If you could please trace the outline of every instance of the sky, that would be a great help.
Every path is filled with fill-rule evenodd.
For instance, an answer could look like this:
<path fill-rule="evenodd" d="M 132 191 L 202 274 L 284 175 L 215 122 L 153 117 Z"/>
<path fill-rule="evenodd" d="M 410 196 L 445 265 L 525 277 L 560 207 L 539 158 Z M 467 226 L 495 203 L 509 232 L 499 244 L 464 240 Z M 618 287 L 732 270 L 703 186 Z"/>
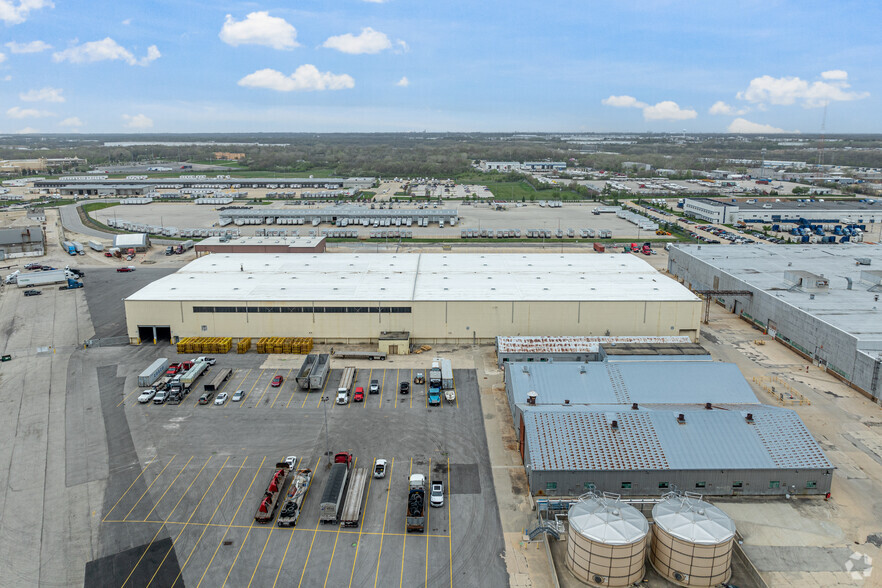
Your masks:
<path fill-rule="evenodd" d="M 0 0 L 0 133 L 407 132 L 411 131 L 556 132 L 882 133 L 882 33 L 882 3 L 876 1 L 754 0 L 723 1 L 633 0 L 596 1 L 454 0 L 255 0 Z"/>

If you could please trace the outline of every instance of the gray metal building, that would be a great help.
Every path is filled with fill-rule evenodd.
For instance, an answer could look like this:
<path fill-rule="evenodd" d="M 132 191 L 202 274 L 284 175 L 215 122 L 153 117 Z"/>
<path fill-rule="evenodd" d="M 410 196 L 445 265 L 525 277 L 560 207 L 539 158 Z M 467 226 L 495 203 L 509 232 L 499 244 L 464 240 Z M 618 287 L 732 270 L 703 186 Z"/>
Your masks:
<path fill-rule="evenodd" d="M 839 244 L 834 246 L 724 245 L 707 246 L 677 245 L 670 250 L 668 270 L 691 289 L 750 291 L 751 295 L 718 295 L 714 298 L 729 310 L 752 322 L 811 361 L 878 401 L 882 387 L 882 302 L 878 299 L 882 293 L 882 246 L 863 244 Z"/>
<path fill-rule="evenodd" d="M 830 491 L 834 468 L 794 411 L 758 404 L 724 405 L 710 410 L 692 405 L 647 405 L 634 410 L 620 406 L 566 407 L 537 407 L 524 413 L 525 439 L 521 447 L 530 488 L 534 495 L 577 496 L 589 490 L 616 492 L 626 496 L 657 496 L 674 488 L 709 495 L 822 495 Z"/>
<path fill-rule="evenodd" d="M 635 402 L 639 407 L 645 404 L 695 404 L 703 407 L 706 403 L 717 404 L 751 404 L 759 401 L 735 364 L 707 361 L 628 361 L 614 362 L 506 363 L 505 368 L 505 387 L 515 429 L 521 431 L 524 412 L 538 407 L 559 406 L 585 407 L 593 405 L 623 405 L 630 408 Z"/>
<path fill-rule="evenodd" d="M 458 209 L 437 209 L 433 208 L 417 209 L 372 209 L 368 206 L 350 205 L 340 205 L 313 209 L 308 207 L 276 209 L 257 208 L 251 209 L 227 209 L 218 213 L 221 219 L 228 219 L 233 222 L 252 219 L 272 224 L 281 219 L 303 219 L 307 222 L 311 222 L 316 219 L 323 223 L 336 223 L 345 219 L 347 223 L 355 226 L 361 224 L 362 220 L 366 218 L 370 224 L 375 220 L 410 219 L 413 223 L 420 219 L 426 219 L 430 222 L 436 223 L 440 221 L 455 224 L 458 219 Z"/>
<path fill-rule="evenodd" d="M 32 257 L 40 256 L 44 255 L 44 240 L 42 227 L 37 226 L 28 226 L 19 228 L 8 228 L 0 229 L 0 260 L 9 258 Z"/>
<path fill-rule="evenodd" d="M 182 188 L 187 187 L 224 188 L 291 188 L 295 189 L 304 188 L 337 189 L 347 188 L 368 189 L 376 182 L 373 177 L 327 178 L 244 178 L 231 176 L 217 177 L 195 175 L 190 177 L 176 177 L 168 178 L 150 177 L 138 180 L 139 184 L 144 184 L 154 188 Z M 44 179 L 33 182 L 35 188 L 60 188 L 78 183 L 78 180 L 62 179 Z M 103 187 L 130 184 L 132 180 L 85 177 L 83 183 L 99 185 Z"/>
<path fill-rule="evenodd" d="M 653 355 L 663 355 L 671 351 L 672 347 L 661 346 L 688 346 L 694 344 L 689 336 L 674 336 L 645 336 L 641 337 L 613 336 L 543 336 L 539 337 L 521 336 L 497 336 L 496 341 L 497 362 L 499 367 L 509 362 L 587 361 L 602 361 L 605 356 L 605 349 L 612 349 L 618 346 L 625 346 L 636 351 L 635 344 L 655 347 L 658 351 Z M 640 354 L 647 353 L 645 349 Z"/>

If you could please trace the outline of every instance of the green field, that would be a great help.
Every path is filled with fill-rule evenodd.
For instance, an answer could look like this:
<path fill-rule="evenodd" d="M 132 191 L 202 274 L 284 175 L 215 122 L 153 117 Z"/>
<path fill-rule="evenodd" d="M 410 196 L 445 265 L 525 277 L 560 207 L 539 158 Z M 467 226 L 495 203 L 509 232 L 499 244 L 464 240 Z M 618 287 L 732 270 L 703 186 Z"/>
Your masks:
<path fill-rule="evenodd" d="M 83 204 L 82 209 L 87 213 L 115 206 L 119 204 L 118 202 L 91 202 Z"/>

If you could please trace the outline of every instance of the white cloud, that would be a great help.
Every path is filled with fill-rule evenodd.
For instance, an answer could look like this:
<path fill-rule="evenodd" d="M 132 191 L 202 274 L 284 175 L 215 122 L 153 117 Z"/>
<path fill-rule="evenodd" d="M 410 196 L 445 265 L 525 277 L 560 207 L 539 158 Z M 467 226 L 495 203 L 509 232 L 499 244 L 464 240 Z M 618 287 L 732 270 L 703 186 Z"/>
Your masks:
<path fill-rule="evenodd" d="M 649 106 L 643 109 L 644 118 L 648 120 L 682 120 L 693 119 L 697 117 L 697 112 L 692 109 L 683 109 L 676 103 L 672 101 L 662 101 L 653 106 Z"/>
<path fill-rule="evenodd" d="M 58 125 L 62 127 L 66 127 L 75 128 L 82 127 L 84 123 L 77 117 L 70 117 L 63 120 Z"/>
<path fill-rule="evenodd" d="M 346 74 L 334 74 L 330 72 L 320 72 L 314 65 L 306 64 L 299 66 L 289 77 L 276 70 L 266 68 L 252 73 L 239 80 L 238 85 L 246 87 L 262 88 L 285 92 L 300 91 L 339 90 L 355 87 L 354 81 L 352 77 Z"/>
<path fill-rule="evenodd" d="M 30 134 L 39 133 L 40 131 L 34 128 L 30 127 L 26 127 L 19 130 L 15 131 L 15 134 Z"/>
<path fill-rule="evenodd" d="M 8 42 L 5 44 L 13 54 L 21 54 L 38 53 L 52 48 L 52 46 L 41 40 L 37 40 L 25 43 L 19 43 L 12 41 Z"/>
<path fill-rule="evenodd" d="M 798 133 L 798 131 L 789 131 L 766 124 L 757 123 L 741 118 L 736 118 L 728 127 L 728 131 L 732 133 L 755 134 L 770 134 L 793 133 Z"/>
<path fill-rule="evenodd" d="M 739 116 L 747 113 L 751 109 L 747 108 L 737 109 L 733 106 L 721 101 L 717 101 L 709 108 L 709 114 L 714 115 L 731 115 Z"/>
<path fill-rule="evenodd" d="M 228 13 L 219 35 L 222 41 L 234 47 L 245 44 L 251 44 L 267 46 L 276 49 L 291 49 L 299 46 L 296 40 L 297 34 L 296 28 L 282 18 L 269 16 L 267 11 L 249 13 L 243 21 L 237 21 Z"/>
<path fill-rule="evenodd" d="M 54 62 L 89 63 L 108 60 L 121 60 L 132 66 L 136 65 L 145 66 L 162 56 L 155 44 L 150 46 L 145 57 L 138 59 L 128 50 L 123 47 L 112 38 L 108 37 L 102 40 L 89 42 L 71 47 L 53 54 Z"/>
<path fill-rule="evenodd" d="M 683 109 L 676 103 L 672 101 L 663 101 L 653 105 L 642 102 L 631 96 L 626 95 L 618 96 L 613 95 L 601 101 L 604 105 L 622 108 L 634 108 L 641 109 L 646 120 L 683 120 L 692 119 L 697 117 L 697 112 L 692 109 Z"/>
<path fill-rule="evenodd" d="M 19 24 L 25 21 L 31 11 L 38 10 L 44 8 L 53 8 L 54 4 L 49 0 L 0 0 L 0 21 L 2 21 L 7 25 Z"/>
<path fill-rule="evenodd" d="M 6 110 L 6 115 L 10 118 L 18 119 L 31 118 L 38 118 L 50 116 L 54 116 L 54 113 L 35 109 L 22 109 L 19 105 Z"/>
<path fill-rule="evenodd" d="M 3 63 L 6 59 L 6 55 L 2 53 L 0 53 L 0 63 Z"/>
<path fill-rule="evenodd" d="M 3 79 L 3 81 L 8 82 L 12 80 L 12 76 L 10 75 L 6 75 Z"/>
<path fill-rule="evenodd" d="M 395 85 L 401 87 L 408 87 L 410 83 L 407 77 L 403 76 Z"/>
<path fill-rule="evenodd" d="M 849 101 L 862 99 L 869 96 L 869 92 L 856 92 L 848 91 L 847 72 L 840 70 L 832 70 L 822 73 L 821 77 L 828 81 L 821 81 L 809 82 L 798 77 L 787 77 L 777 78 L 767 75 L 752 79 L 746 90 L 740 92 L 736 95 L 738 99 L 762 105 L 770 104 L 775 105 L 791 105 L 800 101 L 805 108 L 821 107 L 832 101 Z"/>
<path fill-rule="evenodd" d="M 61 89 L 49 87 L 48 86 L 38 90 L 31 90 L 27 92 L 19 94 L 19 98 L 23 101 L 30 102 L 35 102 L 39 101 L 44 102 L 50 102 L 61 103 L 65 102 L 65 98 L 62 95 L 63 90 Z"/>
<path fill-rule="evenodd" d="M 623 107 L 646 108 L 648 105 L 631 96 L 626 95 L 618 96 L 612 95 L 609 97 L 602 100 L 602 104 L 615 107 Z"/>
<path fill-rule="evenodd" d="M 129 26 L 132 22 L 132 18 L 128 18 L 122 21 L 121 20 L 121 24 L 125 26 Z"/>
<path fill-rule="evenodd" d="M 125 126 L 129 128 L 141 129 L 152 128 L 153 126 L 153 120 L 143 114 L 131 115 L 125 114 L 121 116 L 125 121 Z"/>
<path fill-rule="evenodd" d="M 349 54 L 375 54 L 392 47 L 392 42 L 386 34 L 367 27 L 362 29 L 361 33 L 356 36 L 349 33 L 337 36 L 333 36 L 329 38 L 324 42 L 323 47 L 337 50 Z"/>

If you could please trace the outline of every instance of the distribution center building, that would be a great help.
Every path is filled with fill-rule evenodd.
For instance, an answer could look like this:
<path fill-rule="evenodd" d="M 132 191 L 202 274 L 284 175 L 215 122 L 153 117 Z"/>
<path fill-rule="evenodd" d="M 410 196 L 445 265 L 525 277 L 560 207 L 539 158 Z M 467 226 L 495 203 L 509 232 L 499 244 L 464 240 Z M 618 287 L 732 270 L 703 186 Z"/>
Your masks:
<path fill-rule="evenodd" d="M 776 245 L 719 245 L 709 246 L 679 245 L 671 248 L 668 270 L 691 288 L 746 292 L 750 294 L 720 294 L 713 297 L 732 312 L 753 323 L 813 362 L 877 401 L 882 391 L 882 304 L 882 246 L 865 244 L 839 244 L 835 245 L 795 245 L 783 247 Z"/>
<path fill-rule="evenodd" d="M 235 254 L 218 253 L 203 256 L 171 275 L 157 280 L 125 299 L 128 334 L 132 342 L 188 336 L 268 337 L 273 336 L 307 336 L 319 342 L 376 342 L 383 331 L 407 331 L 415 342 L 493 342 L 498 335 L 684 336 L 697 340 L 702 301 L 682 285 L 658 273 L 649 264 L 633 256 L 603 254 Z"/>

